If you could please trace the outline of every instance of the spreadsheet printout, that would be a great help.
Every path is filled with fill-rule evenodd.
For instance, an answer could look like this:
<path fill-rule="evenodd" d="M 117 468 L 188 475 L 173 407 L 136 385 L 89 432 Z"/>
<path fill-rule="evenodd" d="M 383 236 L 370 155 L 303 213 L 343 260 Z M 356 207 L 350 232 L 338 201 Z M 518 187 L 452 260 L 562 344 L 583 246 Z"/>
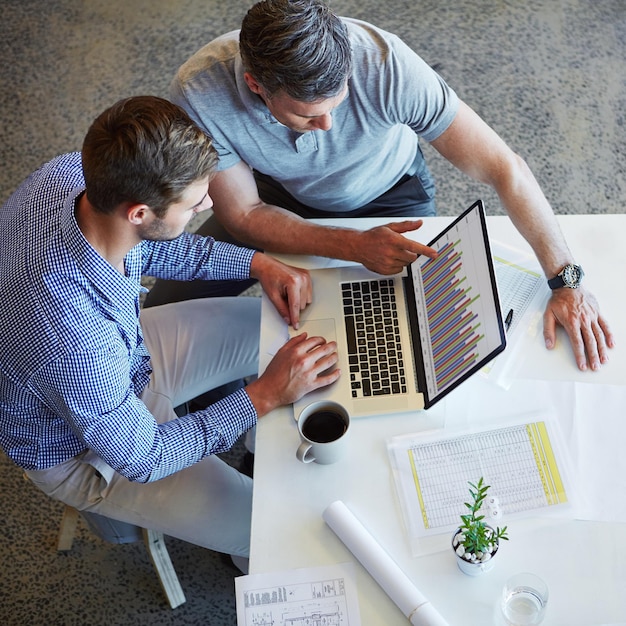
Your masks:
<path fill-rule="evenodd" d="M 494 265 L 498 283 L 503 316 L 507 315 L 512 309 L 513 313 L 508 331 L 514 332 L 539 291 L 543 286 L 543 276 L 537 272 L 517 265 L 498 256 L 494 256 Z"/>
<path fill-rule="evenodd" d="M 469 482 L 476 483 L 482 477 L 490 487 L 489 496 L 496 497 L 503 515 L 503 523 L 494 520 L 494 524 L 505 525 L 510 516 L 545 510 L 569 503 L 570 499 L 563 464 L 546 420 L 507 426 L 475 433 L 446 436 L 406 435 L 393 438 L 388 445 L 390 459 L 410 538 L 453 531 L 460 524 L 460 515 L 466 512 L 465 502 L 469 500 Z"/>
<path fill-rule="evenodd" d="M 495 241 L 492 246 L 493 259 L 503 317 L 511 321 L 506 325 L 507 347 L 505 351 L 483 367 L 480 374 L 488 377 L 503 388 L 509 388 L 514 377 L 524 361 L 523 346 L 537 334 L 549 293 L 543 274 L 535 257 Z"/>

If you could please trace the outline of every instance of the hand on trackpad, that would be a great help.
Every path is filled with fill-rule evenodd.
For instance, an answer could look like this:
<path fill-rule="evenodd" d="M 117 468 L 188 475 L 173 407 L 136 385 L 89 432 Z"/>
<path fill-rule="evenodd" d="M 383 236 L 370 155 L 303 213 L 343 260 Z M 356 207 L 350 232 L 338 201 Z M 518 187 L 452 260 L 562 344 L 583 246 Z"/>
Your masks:
<path fill-rule="evenodd" d="M 322 337 L 327 341 L 336 341 L 337 337 L 334 318 L 328 319 L 317 319 L 301 321 L 299 329 L 295 331 L 290 325 L 289 330 L 290 338 L 305 332 L 309 338 L 317 336 Z M 329 389 L 338 383 L 334 382 L 329 387 L 324 387 L 305 395 L 298 401 L 294 403 L 294 418 L 297 421 L 299 414 L 303 407 L 317 399 L 325 399 Z M 333 371 L 338 365 L 334 365 L 326 371 Z"/>
<path fill-rule="evenodd" d="M 291 326 L 289 329 L 290 337 L 306 332 L 308 337 L 323 337 L 327 342 L 334 341 L 337 339 L 334 319 L 330 318 L 328 319 L 317 319 L 301 322 L 299 329 L 295 331 Z M 336 369 L 337 365 L 334 365 L 324 372 L 325 373 Z"/>

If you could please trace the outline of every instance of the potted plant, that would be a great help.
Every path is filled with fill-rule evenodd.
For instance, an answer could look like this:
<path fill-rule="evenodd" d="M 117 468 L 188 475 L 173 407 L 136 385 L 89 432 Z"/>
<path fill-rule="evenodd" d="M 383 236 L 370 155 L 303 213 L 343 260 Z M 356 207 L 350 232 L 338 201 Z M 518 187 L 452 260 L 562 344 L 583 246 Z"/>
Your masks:
<path fill-rule="evenodd" d="M 469 512 L 460 516 L 462 524 L 455 532 L 452 539 L 452 547 L 456 555 L 458 567 L 466 574 L 475 576 L 488 571 L 492 568 L 494 563 L 493 558 L 498 550 L 500 540 L 508 540 L 506 525 L 502 528 L 496 527 L 495 529 L 485 522 L 485 507 L 490 486 L 485 484 L 482 476 L 476 484 L 469 482 L 471 501 L 464 503 Z M 491 518 L 497 518 L 500 514 L 496 499 L 492 498 L 489 503 L 489 513 Z"/>

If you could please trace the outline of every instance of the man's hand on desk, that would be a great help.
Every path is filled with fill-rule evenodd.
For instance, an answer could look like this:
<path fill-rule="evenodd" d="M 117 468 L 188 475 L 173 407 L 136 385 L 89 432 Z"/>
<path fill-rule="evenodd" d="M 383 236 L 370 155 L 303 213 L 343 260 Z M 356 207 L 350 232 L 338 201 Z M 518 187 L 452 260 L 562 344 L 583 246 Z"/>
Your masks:
<path fill-rule="evenodd" d="M 285 322 L 297 329 L 299 324 L 299 314 L 312 300 L 312 284 L 308 271 L 285 264 L 260 252 L 256 252 L 252 260 L 250 276 L 259 280 L 264 291 Z"/>
<path fill-rule="evenodd" d="M 423 224 L 423 220 L 406 220 L 375 227 L 359 233 L 355 242 L 356 246 L 352 251 L 348 251 L 346 258 L 360 263 L 371 271 L 381 274 L 388 275 L 395 274 L 402 271 L 404 267 L 412 262 L 421 254 L 432 258 L 436 257 L 436 250 L 406 237 L 402 234 L 419 229 Z M 349 237 L 345 241 L 350 242 Z"/>
<path fill-rule="evenodd" d="M 293 403 L 307 393 L 330 384 L 339 378 L 340 370 L 335 368 L 338 360 L 336 341 L 327 342 L 323 337 L 308 337 L 305 332 L 292 338 L 280 348 L 261 376 L 245 388 L 256 410 L 259 417 L 281 406 Z"/>
<path fill-rule="evenodd" d="M 547 349 L 552 349 L 555 345 L 557 324 L 562 325 L 568 334 L 578 367 L 583 372 L 589 367 L 593 370 L 597 370 L 609 360 L 608 349 L 614 347 L 615 343 L 614 338 L 606 321 L 600 314 L 598 305 L 594 296 L 583 288 L 573 289 L 564 287 L 553 291 L 544 314 L 544 338 Z"/>

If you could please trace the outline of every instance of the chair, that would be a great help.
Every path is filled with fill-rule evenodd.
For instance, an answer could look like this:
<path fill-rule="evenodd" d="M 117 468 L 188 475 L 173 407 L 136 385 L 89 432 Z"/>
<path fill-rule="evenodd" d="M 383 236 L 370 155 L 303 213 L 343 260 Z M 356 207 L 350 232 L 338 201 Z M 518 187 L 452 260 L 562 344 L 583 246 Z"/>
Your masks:
<path fill-rule="evenodd" d="M 135 525 L 111 519 L 95 513 L 84 511 L 80 513 L 92 531 L 103 540 L 115 544 L 134 543 L 140 541 L 144 542 L 168 602 L 173 609 L 184 603 L 186 599 L 166 547 L 162 533 L 142 528 Z M 79 511 L 70 506 L 66 505 L 60 527 L 57 548 L 60 552 L 71 550 L 78 519 Z"/>

